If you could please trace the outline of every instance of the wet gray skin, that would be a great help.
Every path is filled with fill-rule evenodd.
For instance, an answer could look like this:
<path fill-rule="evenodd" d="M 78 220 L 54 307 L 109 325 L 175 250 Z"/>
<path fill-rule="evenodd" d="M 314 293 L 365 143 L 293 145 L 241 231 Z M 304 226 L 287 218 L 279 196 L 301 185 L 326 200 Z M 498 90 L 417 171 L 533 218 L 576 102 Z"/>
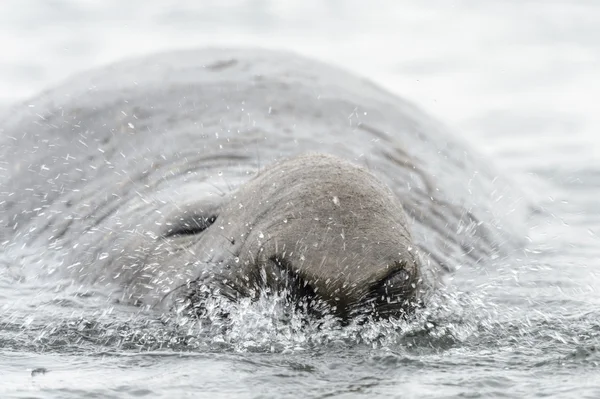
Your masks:
<path fill-rule="evenodd" d="M 477 265 L 505 254 L 520 244 L 519 222 L 526 208 L 517 193 L 482 159 L 473 158 L 467 148 L 445 133 L 442 127 L 411 105 L 361 79 L 339 70 L 289 54 L 262 50 L 199 50 L 162 54 L 121 63 L 85 74 L 12 109 L 2 120 L 0 181 L 2 214 L 0 236 L 5 252 L 26 247 L 37 253 L 43 266 L 50 257 L 60 273 L 70 275 L 73 281 L 105 286 L 116 299 L 134 304 L 169 308 L 183 300 L 196 310 L 207 295 L 219 295 L 234 300 L 274 291 L 284 292 L 301 305 L 324 303 L 344 319 L 359 314 L 404 315 L 439 281 L 440 271 L 450 271 L 458 265 Z"/>

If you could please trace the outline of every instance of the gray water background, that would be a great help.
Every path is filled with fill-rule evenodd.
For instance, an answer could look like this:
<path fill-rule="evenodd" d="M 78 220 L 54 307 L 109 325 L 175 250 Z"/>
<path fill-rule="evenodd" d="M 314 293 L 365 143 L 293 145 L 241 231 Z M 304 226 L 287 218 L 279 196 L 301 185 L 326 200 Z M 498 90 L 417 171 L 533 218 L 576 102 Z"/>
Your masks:
<path fill-rule="evenodd" d="M 176 329 L 127 307 L 107 306 L 101 294 L 69 286 L 50 286 L 34 281 L 15 282 L 13 258 L 0 258 L 6 265 L 0 275 L 0 397 L 440 397 L 600 397 L 600 293 L 599 256 L 600 213 L 597 207 L 600 181 L 600 3 L 595 1 L 490 1 L 242 1 L 79 1 L 5 0 L 0 3 L 0 107 L 25 99 L 79 71 L 129 57 L 158 51 L 202 46 L 241 45 L 288 49 L 341 66 L 373 80 L 431 113 L 525 189 L 540 208 L 529 222 L 527 249 L 512 260 L 457 272 L 450 282 L 451 296 L 427 317 L 399 326 L 380 325 L 322 331 L 283 326 L 268 317 L 269 305 L 242 313 L 236 329 L 225 334 L 206 334 L 183 321 Z M 27 264 L 26 253 L 18 260 Z M 31 372 L 42 367 L 48 372 Z"/>

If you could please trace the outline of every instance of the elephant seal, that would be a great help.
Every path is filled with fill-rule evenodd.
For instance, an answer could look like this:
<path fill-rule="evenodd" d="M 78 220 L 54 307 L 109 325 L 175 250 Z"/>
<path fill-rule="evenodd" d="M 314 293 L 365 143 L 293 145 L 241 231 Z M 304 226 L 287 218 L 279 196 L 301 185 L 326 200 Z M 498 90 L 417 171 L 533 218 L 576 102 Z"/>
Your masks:
<path fill-rule="evenodd" d="M 325 303 L 343 318 L 365 313 L 388 317 L 407 314 L 436 282 L 439 272 L 501 256 L 519 243 L 523 205 L 517 192 L 485 162 L 478 162 L 465 146 L 445 133 L 444 128 L 415 107 L 364 80 L 337 69 L 288 53 L 250 49 L 208 49 L 160 54 L 123 62 L 81 75 L 23 105 L 14 106 L 1 123 L 0 155 L 3 162 L 0 171 L 2 218 L 0 236 L 4 251 L 25 246 L 57 260 L 60 271 L 84 282 L 107 286 L 119 300 L 150 306 L 168 306 L 184 301 L 193 307 L 209 294 L 234 299 L 272 290 L 285 292 L 300 303 Z"/>

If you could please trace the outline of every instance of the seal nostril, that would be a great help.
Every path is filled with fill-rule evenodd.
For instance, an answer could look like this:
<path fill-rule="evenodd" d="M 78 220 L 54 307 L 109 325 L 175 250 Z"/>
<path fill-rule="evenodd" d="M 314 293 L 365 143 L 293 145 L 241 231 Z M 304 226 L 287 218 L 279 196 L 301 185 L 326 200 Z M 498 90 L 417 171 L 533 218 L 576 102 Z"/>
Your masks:
<path fill-rule="evenodd" d="M 283 258 L 272 256 L 268 261 L 268 266 L 272 266 L 270 271 L 272 275 L 277 275 L 278 278 L 265 282 L 272 288 L 279 292 L 285 292 L 291 301 L 298 304 L 306 310 L 310 310 L 316 306 L 319 301 L 319 297 L 309 281 L 306 280 L 294 269 L 292 264 Z"/>
<path fill-rule="evenodd" d="M 347 319 L 346 308 L 346 304 L 339 301 L 339 298 L 328 298 L 321 295 L 315 286 L 315 282 L 310 281 L 300 274 L 288 260 L 273 256 L 268 259 L 265 270 L 267 278 L 262 280 L 269 290 L 285 294 L 291 304 L 294 304 L 296 309 L 306 314 L 321 318 L 327 315 L 334 315 L 339 317 L 343 320 Z M 274 278 L 269 279 L 269 275 Z"/>
<path fill-rule="evenodd" d="M 417 288 L 414 275 L 406 267 L 406 263 L 400 262 L 392 272 L 371 286 L 369 291 L 365 298 L 361 301 L 362 307 L 355 309 L 355 313 L 361 313 L 368 309 L 376 318 L 382 317 L 397 316 L 403 317 L 412 312 L 416 307 L 416 296 Z"/>
<path fill-rule="evenodd" d="M 216 221 L 217 217 L 216 215 L 206 216 L 196 215 L 190 215 L 182 218 L 171 228 L 163 235 L 164 237 L 187 236 L 195 235 L 201 233 L 209 227 Z"/>

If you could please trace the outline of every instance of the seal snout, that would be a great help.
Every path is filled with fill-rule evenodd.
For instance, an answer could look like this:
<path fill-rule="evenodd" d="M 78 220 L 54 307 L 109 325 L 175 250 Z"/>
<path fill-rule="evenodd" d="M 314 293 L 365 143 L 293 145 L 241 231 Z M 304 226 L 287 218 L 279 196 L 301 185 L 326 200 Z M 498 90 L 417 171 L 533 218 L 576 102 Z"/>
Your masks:
<path fill-rule="evenodd" d="M 236 280 L 263 290 L 285 292 L 292 300 L 302 304 L 325 302 L 343 317 L 368 311 L 383 315 L 399 314 L 407 310 L 417 291 L 419 272 L 405 215 L 401 204 L 385 185 L 363 168 L 333 156 L 313 154 L 293 158 L 271 166 L 238 190 L 229 204 L 223 207 L 217 222 L 223 236 L 231 237 L 240 242 L 239 253 L 240 266 Z M 254 291 L 250 289 L 240 288 L 240 292 Z"/>

